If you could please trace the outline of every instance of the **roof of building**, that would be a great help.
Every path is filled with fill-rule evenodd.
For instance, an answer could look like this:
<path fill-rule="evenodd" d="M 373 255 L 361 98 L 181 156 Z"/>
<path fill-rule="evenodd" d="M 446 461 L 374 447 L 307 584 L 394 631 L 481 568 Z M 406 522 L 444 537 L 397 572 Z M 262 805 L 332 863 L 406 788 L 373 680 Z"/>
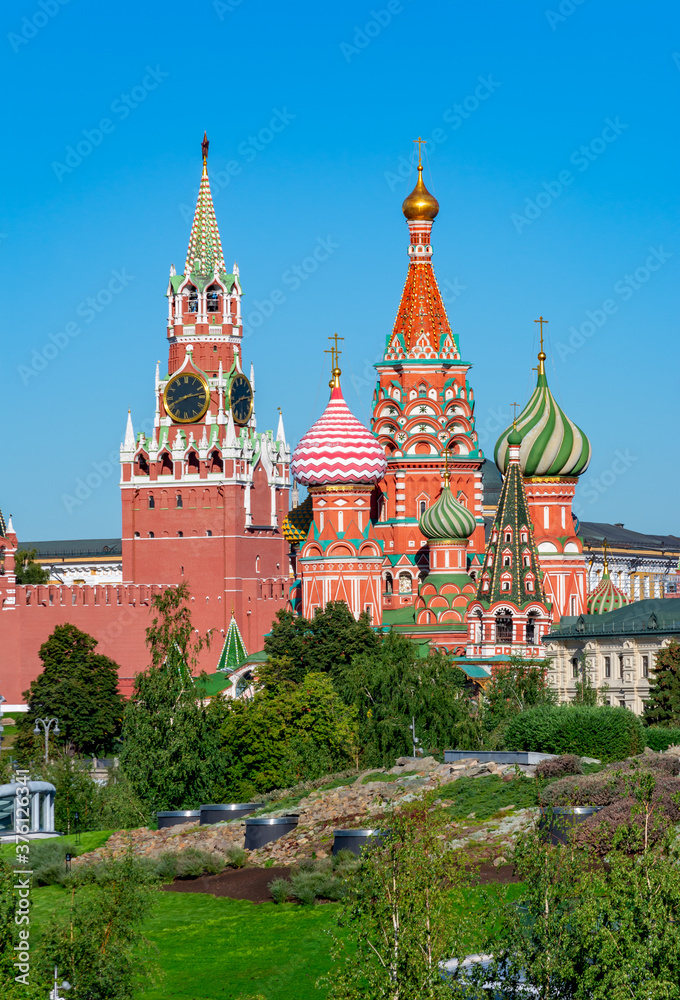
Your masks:
<path fill-rule="evenodd" d="M 313 503 L 311 494 L 309 494 L 304 501 L 291 509 L 283 521 L 282 530 L 283 535 L 290 545 L 295 545 L 299 544 L 305 540 L 308 534 L 310 526 L 313 520 Z"/>
<path fill-rule="evenodd" d="M 613 524 L 581 521 L 578 530 L 578 535 L 583 542 L 585 548 L 595 547 L 600 550 L 605 539 L 610 551 L 620 549 L 629 550 L 660 551 L 668 553 L 680 553 L 680 537 L 672 535 L 645 534 L 625 528 L 623 524 Z"/>
<path fill-rule="evenodd" d="M 516 428 L 523 435 L 520 450 L 520 465 L 524 476 L 554 476 L 571 477 L 580 475 L 587 469 L 591 456 L 591 445 L 586 435 L 563 411 L 556 402 L 549 388 L 545 371 L 545 354 L 541 348 L 536 387 L 528 403 L 516 419 Z M 508 439 L 513 430 L 513 423 L 501 435 L 496 445 L 494 456 L 501 473 L 505 474 L 509 461 L 509 448 Z"/>
<path fill-rule="evenodd" d="M 122 542 L 120 538 L 107 538 L 103 539 L 79 539 L 19 542 L 19 549 L 26 551 L 37 550 L 37 561 L 48 560 L 65 560 L 71 558 L 81 560 L 89 558 L 120 558 L 122 554 Z"/>
<path fill-rule="evenodd" d="M 544 638 L 545 643 L 555 640 L 612 635 L 634 635 L 652 632 L 669 634 L 680 633 L 680 601 L 672 598 L 658 598 L 637 601 L 605 614 L 582 615 L 575 617 L 562 617 L 558 627 L 547 634 Z"/>
<path fill-rule="evenodd" d="M 385 453 L 377 439 L 351 412 L 344 399 L 339 382 L 339 369 L 334 367 L 334 377 L 330 399 L 322 415 L 304 435 L 293 452 L 290 471 L 301 484 L 309 486 L 332 484 L 369 484 L 378 482 L 383 476 L 387 468 Z"/>
<path fill-rule="evenodd" d="M 490 507 L 497 507 L 500 497 L 502 486 L 502 477 L 495 463 L 489 459 L 484 459 L 481 467 L 483 488 L 483 504 L 485 508 Z"/>
<path fill-rule="evenodd" d="M 232 610 L 232 615 L 221 654 L 217 666 L 217 670 L 222 672 L 231 673 L 243 664 L 247 658 L 247 651 L 239 630 L 237 623 Z"/>

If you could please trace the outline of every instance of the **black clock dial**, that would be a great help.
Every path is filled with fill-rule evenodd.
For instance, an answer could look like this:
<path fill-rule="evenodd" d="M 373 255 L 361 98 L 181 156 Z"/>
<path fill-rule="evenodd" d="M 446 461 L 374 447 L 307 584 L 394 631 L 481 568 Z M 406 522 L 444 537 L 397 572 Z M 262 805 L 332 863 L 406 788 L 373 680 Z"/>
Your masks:
<path fill-rule="evenodd" d="M 206 383 L 197 375 L 189 373 L 176 375 L 168 383 L 165 389 L 164 398 L 166 410 L 174 422 L 191 422 L 199 420 L 205 413 L 209 405 L 210 399 L 210 390 Z"/>
<path fill-rule="evenodd" d="M 245 425 L 251 417 L 253 408 L 253 393 L 251 385 L 247 377 L 242 374 L 236 374 L 231 383 L 229 395 L 230 406 L 233 414 L 234 422 L 239 425 Z"/>

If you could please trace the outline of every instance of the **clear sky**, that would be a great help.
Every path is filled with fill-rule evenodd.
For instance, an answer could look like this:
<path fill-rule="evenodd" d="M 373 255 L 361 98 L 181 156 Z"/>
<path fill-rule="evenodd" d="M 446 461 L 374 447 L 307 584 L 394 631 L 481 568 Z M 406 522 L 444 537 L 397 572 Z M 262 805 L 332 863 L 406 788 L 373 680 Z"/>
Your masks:
<path fill-rule="evenodd" d="M 670 0 L 642 4 L 631 0 L 409 0 L 343 1 L 204 0 L 95 3 L 82 0 L 21 0 L 3 6 L 0 69 L 4 94 L 0 250 L 3 272 L 0 508 L 13 517 L 20 540 L 118 536 L 120 529 L 117 453 L 130 406 L 137 429 L 152 417 L 155 360 L 167 361 L 165 291 L 171 261 L 182 271 L 200 172 L 200 142 L 205 128 L 211 142 L 209 167 L 226 260 L 238 262 L 245 292 L 246 362 L 255 361 L 258 429 L 275 426 L 279 405 L 293 445 L 326 405 L 328 372 L 327 335 L 343 335 L 344 394 L 355 413 L 368 423 L 376 362 L 393 323 L 407 268 L 407 229 L 399 206 L 407 192 L 414 137 L 428 138 L 426 180 L 442 205 L 433 233 L 434 264 L 475 390 L 478 433 L 489 456 L 513 402 L 529 398 L 537 349 L 535 317 L 548 317 L 548 376 L 557 400 L 593 441 L 593 461 L 577 492 L 577 511 L 584 520 L 620 522 L 635 530 L 678 534 L 678 363 L 680 7 Z M 269 298 L 278 288 L 286 301 L 273 307 Z"/>

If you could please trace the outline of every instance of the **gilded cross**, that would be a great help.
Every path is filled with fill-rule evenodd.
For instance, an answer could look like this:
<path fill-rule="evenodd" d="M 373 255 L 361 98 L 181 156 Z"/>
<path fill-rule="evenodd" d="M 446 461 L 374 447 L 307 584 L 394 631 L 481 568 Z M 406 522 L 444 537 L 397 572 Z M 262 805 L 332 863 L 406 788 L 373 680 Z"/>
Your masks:
<path fill-rule="evenodd" d="M 520 404 L 516 402 L 514 402 L 510 404 L 513 409 L 513 425 L 516 421 L 517 413 L 517 408 Z"/>
<path fill-rule="evenodd" d="M 419 156 L 418 166 L 422 165 L 422 153 L 421 149 L 422 145 L 426 144 L 427 140 L 423 140 L 420 136 L 418 139 L 412 141 L 415 143 L 418 142 L 418 158 Z"/>
<path fill-rule="evenodd" d="M 338 341 L 346 339 L 343 337 L 339 337 L 337 332 L 327 338 L 329 340 L 334 341 L 334 345 L 330 351 L 326 351 L 325 353 L 332 353 L 332 359 L 333 367 L 339 367 L 339 357 L 341 353 L 338 347 Z"/>
<path fill-rule="evenodd" d="M 540 349 L 543 353 L 543 323 L 547 324 L 549 321 L 540 316 L 538 320 L 533 321 L 540 323 Z"/>

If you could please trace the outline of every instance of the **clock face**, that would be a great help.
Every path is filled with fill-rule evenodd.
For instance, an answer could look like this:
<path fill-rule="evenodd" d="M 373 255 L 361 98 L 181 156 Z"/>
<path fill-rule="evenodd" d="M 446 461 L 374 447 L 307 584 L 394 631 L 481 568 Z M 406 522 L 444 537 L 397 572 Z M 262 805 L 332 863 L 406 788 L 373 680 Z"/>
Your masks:
<path fill-rule="evenodd" d="M 203 379 L 193 373 L 175 375 L 168 383 L 165 389 L 164 396 L 165 407 L 172 420 L 176 422 L 187 423 L 199 420 L 207 411 L 210 401 L 210 389 Z"/>
<path fill-rule="evenodd" d="M 253 408 L 253 391 L 250 383 L 247 377 L 242 374 L 237 374 L 233 379 L 230 387 L 229 398 L 231 409 L 233 414 L 234 422 L 239 425 L 245 425 L 251 417 Z"/>

